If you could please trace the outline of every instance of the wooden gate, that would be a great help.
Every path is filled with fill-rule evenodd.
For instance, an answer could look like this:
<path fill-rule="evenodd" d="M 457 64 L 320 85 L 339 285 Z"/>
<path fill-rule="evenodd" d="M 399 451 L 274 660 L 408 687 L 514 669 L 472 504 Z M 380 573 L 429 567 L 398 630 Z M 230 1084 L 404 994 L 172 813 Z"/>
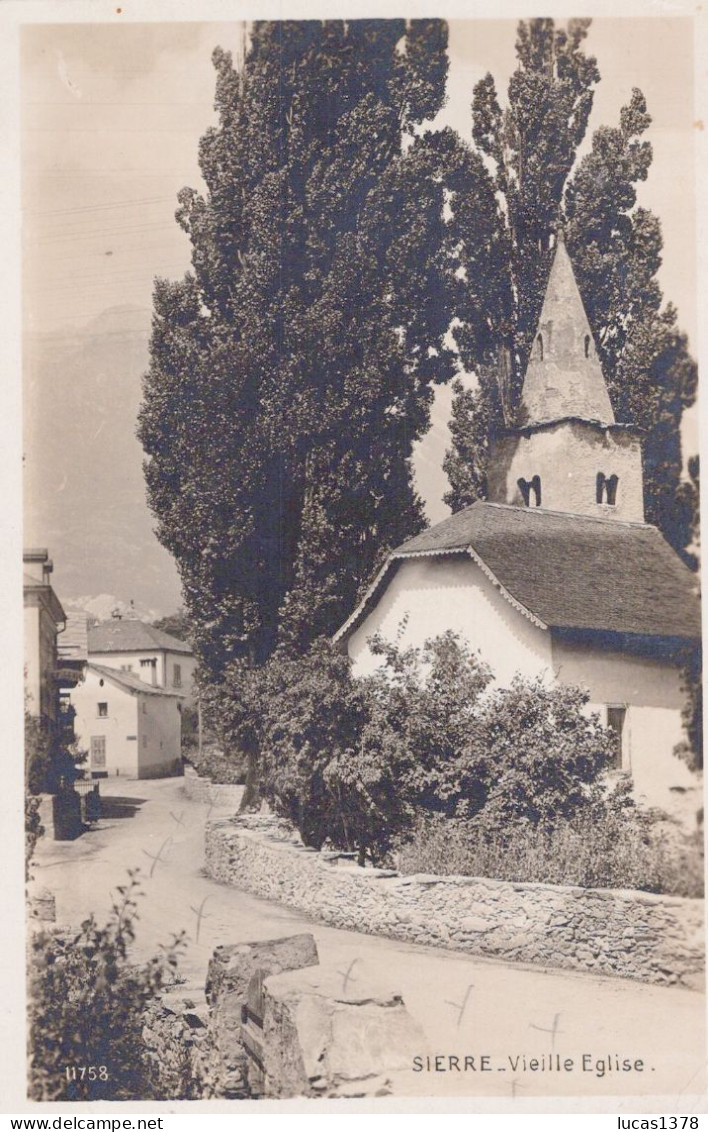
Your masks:
<path fill-rule="evenodd" d="M 250 1095 L 256 1097 L 264 1096 L 265 1090 L 264 1041 L 263 1026 L 264 996 L 263 982 L 269 973 L 260 967 L 255 971 L 248 984 L 246 1002 L 242 1007 L 241 1018 L 241 1039 L 246 1055 L 246 1078 Z"/>

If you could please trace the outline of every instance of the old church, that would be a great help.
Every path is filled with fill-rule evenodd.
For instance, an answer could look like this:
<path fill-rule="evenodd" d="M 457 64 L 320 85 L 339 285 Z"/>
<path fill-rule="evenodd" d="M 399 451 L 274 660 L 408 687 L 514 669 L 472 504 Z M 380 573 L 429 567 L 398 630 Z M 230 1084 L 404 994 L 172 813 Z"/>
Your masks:
<path fill-rule="evenodd" d="M 655 527 L 644 521 L 641 429 L 616 422 L 591 331 L 564 242 L 559 237 L 524 385 L 517 425 L 496 436 L 491 447 L 488 477 L 489 502 L 478 502 L 420 534 L 393 551 L 365 597 L 335 638 L 346 644 L 358 676 L 372 671 L 379 662 L 367 643 L 374 634 L 415 646 L 450 629 L 459 634 L 490 666 L 499 685 L 508 684 L 516 672 L 588 689 L 592 708 L 617 735 L 617 772 L 630 775 L 637 800 L 673 814 L 691 824 L 701 803 L 697 779 L 672 752 L 683 737 L 680 655 L 701 636 L 697 580 Z"/>

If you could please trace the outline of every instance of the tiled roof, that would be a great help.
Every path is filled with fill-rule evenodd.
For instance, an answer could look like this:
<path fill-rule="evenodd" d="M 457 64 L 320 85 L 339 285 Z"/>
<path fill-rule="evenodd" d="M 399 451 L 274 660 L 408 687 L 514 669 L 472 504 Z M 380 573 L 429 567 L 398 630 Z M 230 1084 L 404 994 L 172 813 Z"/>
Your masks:
<path fill-rule="evenodd" d="M 477 503 L 412 538 L 394 551 L 361 605 L 337 635 L 339 640 L 355 629 L 372 605 L 397 561 L 410 557 L 468 553 L 503 591 L 507 598 L 545 628 L 598 631 L 647 636 L 697 639 L 700 635 L 700 606 L 697 594 L 697 580 L 653 525 L 487 503 Z"/>
<path fill-rule="evenodd" d="M 180 694 L 166 689 L 148 684 L 135 675 L 128 672 L 89 662 L 88 667 L 89 671 L 109 680 L 128 691 L 144 693 L 150 695 L 169 696 L 175 698 L 183 698 Z"/>
<path fill-rule="evenodd" d="M 88 630 L 88 654 L 97 654 L 113 652 L 135 652 L 165 650 L 191 655 L 192 649 L 190 645 L 144 622 L 134 619 L 123 619 L 116 618 L 99 623 Z"/>

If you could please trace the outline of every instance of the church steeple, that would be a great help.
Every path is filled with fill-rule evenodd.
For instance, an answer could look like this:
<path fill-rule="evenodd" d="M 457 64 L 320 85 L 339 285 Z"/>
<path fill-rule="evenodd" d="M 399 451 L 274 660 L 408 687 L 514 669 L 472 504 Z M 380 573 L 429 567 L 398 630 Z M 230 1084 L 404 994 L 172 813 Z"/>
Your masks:
<path fill-rule="evenodd" d="M 616 423 L 592 333 L 562 236 L 559 232 L 541 315 L 522 389 L 516 425 L 492 437 L 488 466 L 488 500 L 518 507 L 537 507 L 574 514 L 639 522 L 644 518 L 640 429 Z"/>
<path fill-rule="evenodd" d="M 612 424 L 615 419 L 591 330 L 574 275 L 561 230 L 559 230 L 546 293 L 523 385 L 518 424 L 542 423 L 570 417 Z"/>

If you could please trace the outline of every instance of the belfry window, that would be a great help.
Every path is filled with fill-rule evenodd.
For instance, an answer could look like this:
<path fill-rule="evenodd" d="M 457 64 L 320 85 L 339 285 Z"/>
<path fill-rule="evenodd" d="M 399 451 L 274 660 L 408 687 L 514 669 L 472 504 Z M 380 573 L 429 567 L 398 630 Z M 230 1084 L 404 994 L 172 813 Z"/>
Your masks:
<path fill-rule="evenodd" d="M 616 500 L 618 484 L 618 476 L 614 474 L 608 477 L 603 473 L 598 473 L 596 480 L 596 502 L 599 504 L 606 504 L 612 506 L 616 505 Z"/>
<path fill-rule="evenodd" d="M 585 358 L 588 358 L 590 354 L 590 346 L 591 340 L 590 335 L 585 335 L 584 342 L 584 348 Z"/>
<path fill-rule="evenodd" d="M 537 347 L 537 355 L 540 360 L 544 360 L 544 347 L 543 338 L 542 334 L 538 334 L 536 339 Z"/>
<path fill-rule="evenodd" d="M 529 481 L 521 477 L 517 482 L 525 506 L 532 506 L 541 507 L 541 481 L 539 475 L 534 475 Z"/>

